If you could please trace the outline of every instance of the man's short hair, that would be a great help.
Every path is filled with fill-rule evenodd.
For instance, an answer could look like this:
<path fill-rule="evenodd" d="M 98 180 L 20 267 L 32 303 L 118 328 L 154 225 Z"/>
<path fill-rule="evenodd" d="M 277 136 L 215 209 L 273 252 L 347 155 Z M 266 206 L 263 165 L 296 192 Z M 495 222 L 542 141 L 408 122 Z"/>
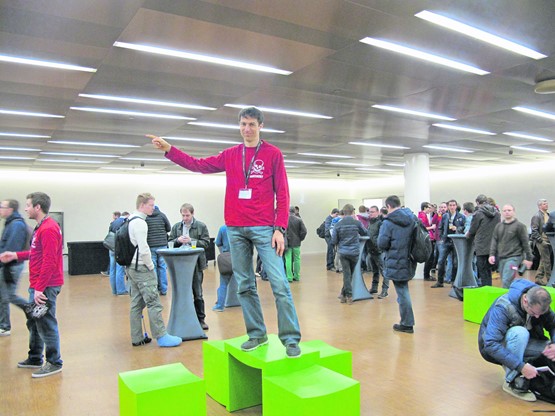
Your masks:
<path fill-rule="evenodd" d="M 137 210 L 139 208 L 141 204 L 147 204 L 149 200 L 154 200 L 155 198 L 152 194 L 148 193 L 142 193 L 138 195 L 136 201 L 136 206 Z"/>
<path fill-rule="evenodd" d="M 122 211 L 122 216 L 128 216 L 131 214 L 129 212 L 125 211 L 123 213 Z"/>
<path fill-rule="evenodd" d="M 331 212 L 331 214 L 334 214 L 339 213 L 339 209 L 337 208 L 333 208 Z"/>
<path fill-rule="evenodd" d="M 41 209 L 44 214 L 48 214 L 51 204 L 51 199 L 46 193 L 40 192 L 34 192 L 27 195 L 26 199 L 30 199 L 33 207 L 40 205 Z"/>
<path fill-rule="evenodd" d="M 296 211 L 296 207 L 294 206 L 290 206 L 289 211 L 289 213 L 295 213 Z"/>
<path fill-rule="evenodd" d="M 187 210 L 188 211 L 192 214 L 194 214 L 194 207 L 189 203 L 184 203 L 180 208 L 180 212 L 181 214 L 183 210 Z"/>
<path fill-rule="evenodd" d="M 14 212 L 17 212 L 19 208 L 19 203 L 17 200 L 11 199 L 7 199 L 5 200 L 7 203 L 9 208 L 13 209 Z"/>
<path fill-rule="evenodd" d="M 261 124 L 264 122 L 264 116 L 262 112 L 262 111 L 255 107 L 246 107 L 241 110 L 238 117 L 240 122 L 241 118 L 253 118 L 257 119 L 258 123 Z"/>
<path fill-rule="evenodd" d="M 542 310 L 542 314 L 546 313 L 550 309 L 551 301 L 551 297 L 549 293 L 543 287 L 539 286 L 534 286 L 525 293 L 528 303 L 531 307 L 537 305 L 539 305 Z"/>
<path fill-rule="evenodd" d="M 114 211 L 113 213 L 113 217 L 114 216 L 117 218 L 121 217 L 121 212 L 118 211 Z"/>
<path fill-rule="evenodd" d="M 370 210 L 371 209 L 375 209 L 377 211 L 381 210 L 375 205 L 372 206 L 368 209 Z"/>
<path fill-rule="evenodd" d="M 470 213 L 473 213 L 474 211 L 474 204 L 471 202 L 466 202 L 464 203 L 463 204 L 463 210 L 465 210 Z"/>
<path fill-rule="evenodd" d="M 486 203 L 488 198 L 487 197 L 487 196 L 483 194 L 479 194 L 476 198 L 475 202 L 476 202 L 477 205 L 481 205 Z"/>
<path fill-rule="evenodd" d="M 391 195 L 386 198 L 385 203 L 386 207 L 397 208 L 401 206 L 400 198 L 399 197 L 395 195 Z"/>
<path fill-rule="evenodd" d="M 388 210 L 387 207 L 382 207 L 380 210 L 380 214 L 384 215 L 384 216 L 388 214 Z"/>
<path fill-rule="evenodd" d="M 421 211 L 423 211 L 430 206 L 430 203 L 426 202 L 422 202 L 421 205 Z"/>
<path fill-rule="evenodd" d="M 355 209 L 353 205 L 351 204 L 346 204 L 343 208 L 342 210 L 345 216 L 346 215 L 351 215 L 354 213 Z"/>
<path fill-rule="evenodd" d="M 358 209 L 359 213 L 364 213 L 368 212 L 368 208 L 364 205 L 360 205 Z"/>
<path fill-rule="evenodd" d="M 542 198 L 543 199 L 538 199 L 537 204 L 538 207 L 542 204 L 546 202 L 547 202 L 547 200 Z"/>
<path fill-rule="evenodd" d="M 447 201 L 447 205 L 448 205 L 453 202 L 457 205 L 457 207 L 459 206 L 457 201 L 454 199 L 450 199 L 452 200 Z"/>

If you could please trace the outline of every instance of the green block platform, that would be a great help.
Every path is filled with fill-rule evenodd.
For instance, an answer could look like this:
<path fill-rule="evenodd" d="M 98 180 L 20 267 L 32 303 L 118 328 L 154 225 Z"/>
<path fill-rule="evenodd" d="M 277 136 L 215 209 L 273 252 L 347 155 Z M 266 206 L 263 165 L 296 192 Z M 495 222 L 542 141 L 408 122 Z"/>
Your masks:
<path fill-rule="evenodd" d="M 288 374 L 263 377 L 263 416 L 310 416 L 314 415 L 323 416 L 360 416 L 360 383 L 350 378 L 319 365 L 314 366 Z"/>
<path fill-rule="evenodd" d="M 306 346 L 316 349 L 320 353 L 320 358 L 318 364 L 331 370 L 344 375 L 348 377 L 352 377 L 352 352 L 336 348 L 320 340 L 310 340 L 312 341 L 301 342 L 300 344 L 301 350 Z"/>
<path fill-rule="evenodd" d="M 189 371 L 180 362 L 166 365 L 119 373 L 119 382 L 120 416 L 150 416 L 154 415 L 175 416 L 206 416 L 206 398 L 204 381 Z"/>
<path fill-rule="evenodd" d="M 489 286 L 485 286 L 478 288 L 464 288 L 463 305 L 463 318 L 467 321 L 480 324 L 483 318 L 491 306 L 498 297 L 508 292 L 508 289 Z"/>
<path fill-rule="evenodd" d="M 229 372 L 228 357 L 225 351 L 225 341 L 220 340 L 216 341 L 207 341 L 203 342 L 203 357 L 204 377 L 206 385 L 206 393 L 219 403 L 227 407 L 229 402 Z"/>

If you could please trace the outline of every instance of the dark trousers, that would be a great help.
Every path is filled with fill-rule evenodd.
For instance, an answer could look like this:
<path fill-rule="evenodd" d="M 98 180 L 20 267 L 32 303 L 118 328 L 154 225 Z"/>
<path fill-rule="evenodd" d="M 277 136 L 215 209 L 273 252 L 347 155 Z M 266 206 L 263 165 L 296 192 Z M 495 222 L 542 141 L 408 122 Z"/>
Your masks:
<path fill-rule="evenodd" d="M 199 321 L 203 321 L 205 318 L 205 303 L 204 303 L 202 286 L 203 282 L 203 271 L 199 270 L 197 265 L 194 272 L 192 286 L 194 302 L 195 310 Z"/>
<path fill-rule="evenodd" d="M 343 271 L 343 286 L 341 294 L 346 297 L 352 297 L 352 275 L 358 261 L 358 255 L 347 255 L 339 254 L 342 267 Z"/>
<path fill-rule="evenodd" d="M 331 238 L 327 237 L 325 238 L 327 245 L 326 262 L 326 266 L 328 270 L 334 267 L 334 261 L 335 253 L 334 246 L 331 242 Z"/>
<path fill-rule="evenodd" d="M 481 286 L 492 286 L 492 266 L 488 260 L 489 255 L 476 255 L 476 262 L 478 277 Z"/>
<path fill-rule="evenodd" d="M 435 268 L 434 267 L 435 257 L 435 241 L 432 240 L 432 250 L 430 256 L 426 262 L 425 262 L 423 274 L 424 279 L 428 279 L 432 276 L 430 276 L 431 269 Z"/>

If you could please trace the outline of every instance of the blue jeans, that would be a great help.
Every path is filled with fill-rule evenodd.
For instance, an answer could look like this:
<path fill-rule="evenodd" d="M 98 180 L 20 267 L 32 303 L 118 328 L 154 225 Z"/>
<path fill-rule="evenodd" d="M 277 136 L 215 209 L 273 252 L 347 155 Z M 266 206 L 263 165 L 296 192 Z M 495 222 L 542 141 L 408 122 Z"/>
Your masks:
<path fill-rule="evenodd" d="M 110 259 L 110 263 L 109 276 L 111 288 L 114 295 L 122 295 L 127 293 L 127 289 L 125 283 L 125 270 L 124 266 L 119 265 L 115 260 L 115 254 L 113 251 L 109 251 Z"/>
<path fill-rule="evenodd" d="M 331 243 L 331 237 L 326 237 L 325 240 L 327 245 L 326 258 L 326 263 L 327 269 L 330 269 L 334 267 L 335 250 L 335 246 Z"/>
<path fill-rule="evenodd" d="M 393 280 L 397 295 L 397 301 L 399 305 L 400 317 L 400 324 L 406 326 L 414 326 L 415 323 L 411 299 L 408 286 L 409 281 L 399 281 Z"/>
<path fill-rule="evenodd" d="M 233 277 L 233 274 L 220 274 L 220 284 L 217 290 L 217 300 L 214 308 L 219 309 L 224 309 L 228 286 L 231 278 Z"/>
<path fill-rule="evenodd" d="M 52 364 L 60 366 L 63 364 L 60 351 L 60 340 L 56 315 L 56 302 L 62 286 L 46 287 L 43 293 L 48 299 L 49 305 L 49 309 L 45 315 L 39 319 L 31 319 L 27 320 L 27 327 L 29 331 L 29 348 L 28 357 L 30 361 L 37 362 L 42 362 L 43 356 L 43 350 L 45 350 L 46 361 Z M 29 287 L 29 302 L 34 302 L 34 296 L 35 290 Z"/>
<path fill-rule="evenodd" d="M 530 334 L 528 330 L 521 326 L 514 326 L 509 329 L 505 335 L 504 344 L 507 349 L 513 354 L 521 359 L 521 361 L 527 362 L 540 356 L 549 341 L 536 339 L 534 338 L 530 339 Z M 517 370 L 512 370 L 504 366 L 506 374 L 505 379 L 509 383 L 515 379 L 521 373 Z"/>
<path fill-rule="evenodd" d="M 274 231 L 272 226 L 254 226 L 252 227 L 228 227 L 228 235 L 230 243 L 234 275 L 238 284 L 238 296 L 241 304 L 246 327 L 249 338 L 263 338 L 267 333 L 256 285 L 256 281 L 253 266 L 253 248 L 255 248 L 260 256 L 264 269 L 268 275 L 269 281 L 275 298 L 278 322 L 278 335 L 283 345 L 298 343 L 301 338 L 299 323 L 285 272 L 283 260 L 270 245 Z"/>
<path fill-rule="evenodd" d="M 499 259 L 499 264 L 498 269 L 500 273 L 502 280 L 503 288 L 508 288 L 513 281 L 514 280 L 515 270 L 512 269 L 512 267 L 519 267 L 522 261 L 522 257 L 518 256 L 514 256 L 516 257 L 512 257 L 501 259 Z"/>
<path fill-rule="evenodd" d="M 152 260 L 154 265 L 154 269 L 157 276 L 158 285 L 158 289 L 160 293 L 165 294 L 167 293 L 168 284 L 167 275 L 167 267 L 165 261 L 161 255 L 158 255 L 156 251 L 160 249 L 165 249 L 169 247 L 165 246 L 161 246 L 159 247 L 152 247 L 150 248 Z"/>
<path fill-rule="evenodd" d="M 439 251 L 438 266 L 438 283 L 443 284 L 446 276 L 446 272 L 448 268 L 448 258 L 450 254 L 454 253 L 454 247 L 452 243 L 448 242 L 444 242 L 440 241 L 437 245 Z M 450 276 L 456 275 L 456 268 L 453 264 L 453 270 Z"/>
<path fill-rule="evenodd" d="M 27 304 L 27 301 L 16 294 L 19 279 L 24 266 L 24 262 L 21 262 L 2 266 L 0 270 L 0 329 L 7 330 L 11 330 L 10 311 L 10 302 L 23 309 L 23 305 Z"/>

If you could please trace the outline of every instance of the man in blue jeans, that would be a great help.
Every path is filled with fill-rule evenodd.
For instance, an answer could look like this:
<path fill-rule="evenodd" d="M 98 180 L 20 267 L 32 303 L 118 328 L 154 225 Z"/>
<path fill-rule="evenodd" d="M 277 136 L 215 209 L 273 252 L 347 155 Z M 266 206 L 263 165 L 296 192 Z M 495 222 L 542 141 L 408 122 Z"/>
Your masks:
<path fill-rule="evenodd" d="M 479 349 L 482 356 L 486 361 L 503 366 L 505 371 L 505 381 L 503 385 L 503 391 L 517 398 L 527 401 L 536 401 L 535 395 L 528 389 L 529 385 L 528 380 L 538 376 L 537 368 L 527 362 L 543 355 L 549 359 L 555 360 L 555 313 L 550 309 L 551 295 L 543 288 L 525 279 L 518 279 L 511 284 L 509 292 L 497 299 L 483 318 L 478 335 Z M 544 330 L 548 331 L 550 340 L 544 334 Z"/>
<path fill-rule="evenodd" d="M 290 197 L 283 156 L 279 149 L 260 138 L 260 132 L 263 127 L 263 113 L 255 107 L 248 107 L 239 112 L 239 128 L 243 140 L 242 144 L 226 149 L 217 155 L 201 159 L 195 158 L 185 153 L 156 136 L 150 136 L 155 147 L 165 152 L 167 158 L 189 170 L 204 173 L 226 172 L 225 221 L 228 228 L 234 275 L 238 283 L 238 293 L 249 339 L 240 347 L 245 351 L 250 351 L 268 343 L 267 333 L 256 285 L 256 280 L 253 265 L 253 250 L 256 249 L 262 261 L 264 269 L 267 273 L 276 302 L 278 321 L 278 334 L 289 358 L 296 358 L 302 354 L 298 345 L 301 335 L 297 316 L 284 268 L 282 256 L 284 252 L 284 236 L 288 222 Z"/>

